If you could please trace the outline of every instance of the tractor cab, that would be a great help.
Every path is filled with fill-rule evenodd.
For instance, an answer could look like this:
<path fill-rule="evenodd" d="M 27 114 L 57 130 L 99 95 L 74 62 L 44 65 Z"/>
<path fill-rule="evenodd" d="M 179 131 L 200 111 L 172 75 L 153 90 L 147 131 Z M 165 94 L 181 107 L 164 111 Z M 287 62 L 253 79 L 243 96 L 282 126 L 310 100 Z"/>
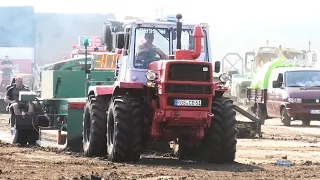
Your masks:
<path fill-rule="evenodd" d="M 121 30 L 114 31 L 115 28 L 110 24 L 105 24 L 104 29 L 104 42 L 107 47 L 110 47 L 108 51 L 113 51 L 121 49 L 121 55 L 118 60 L 118 64 L 122 66 L 121 68 L 117 70 L 119 75 L 117 78 L 119 81 L 144 83 L 148 81 L 146 75 L 147 71 L 150 70 L 150 66 L 152 62 L 156 62 L 162 60 L 172 60 L 180 58 L 180 59 L 201 61 L 211 63 L 211 57 L 208 24 L 204 23 L 199 24 L 184 22 L 181 25 L 181 31 L 177 33 L 177 19 L 163 18 L 149 20 L 147 19 L 133 19 L 123 22 Z M 194 36 L 194 27 L 199 26 L 200 33 L 203 34 L 203 39 L 199 38 L 200 39 L 198 48 L 196 45 L 197 43 Z M 191 56 L 182 56 L 177 53 L 177 48 L 181 51 L 196 51 L 196 53 Z M 184 74 L 189 72 L 183 71 L 185 72 L 178 72 Z"/>

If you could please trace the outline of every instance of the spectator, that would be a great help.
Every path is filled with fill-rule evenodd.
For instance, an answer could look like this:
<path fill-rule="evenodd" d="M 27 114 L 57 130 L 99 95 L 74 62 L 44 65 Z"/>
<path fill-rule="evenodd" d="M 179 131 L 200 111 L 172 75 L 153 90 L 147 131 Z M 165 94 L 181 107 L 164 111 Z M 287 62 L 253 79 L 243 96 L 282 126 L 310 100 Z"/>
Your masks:
<path fill-rule="evenodd" d="M 11 59 L 10 60 L 8 55 L 6 55 L 4 60 L 1 61 L 1 69 L 4 75 L 11 75 L 13 72 L 13 63 Z"/>
<path fill-rule="evenodd" d="M 19 99 L 19 92 L 22 91 L 29 91 L 28 87 L 24 86 L 23 83 L 23 79 L 22 77 L 18 77 L 16 78 L 15 79 L 15 86 L 10 87 L 7 92 L 6 96 L 4 99 L 5 102 L 9 104 L 10 108 L 12 107 L 15 115 L 21 115 L 21 113 L 20 108 L 24 107 L 22 108 L 28 109 L 28 112 L 34 112 L 34 104 L 31 103 L 25 104 L 18 103 Z"/>

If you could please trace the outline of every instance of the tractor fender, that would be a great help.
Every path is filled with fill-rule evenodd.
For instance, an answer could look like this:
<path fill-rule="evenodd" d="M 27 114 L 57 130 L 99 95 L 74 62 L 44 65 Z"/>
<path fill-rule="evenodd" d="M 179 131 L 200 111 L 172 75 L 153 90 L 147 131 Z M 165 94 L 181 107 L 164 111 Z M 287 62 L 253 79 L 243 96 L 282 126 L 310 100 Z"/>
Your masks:
<path fill-rule="evenodd" d="M 114 86 L 112 85 L 104 85 L 102 86 L 90 86 L 88 89 L 88 96 L 92 95 L 96 96 L 105 95 L 112 95 L 114 90 Z"/>
<path fill-rule="evenodd" d="M 129 82 L 123 82 L 115 81 L 114 85 L 92 86 L 91 85 L 88 89 L 88 93 L 89 97 L 91 95 L 98 96 L 105 95 L 109 95 L 118 94 L 117 91 L 122 91 L 122 89 L 126 91 L 126 90 L 131 89 L 143 89 L 144 87 L 143 83 Z"/>

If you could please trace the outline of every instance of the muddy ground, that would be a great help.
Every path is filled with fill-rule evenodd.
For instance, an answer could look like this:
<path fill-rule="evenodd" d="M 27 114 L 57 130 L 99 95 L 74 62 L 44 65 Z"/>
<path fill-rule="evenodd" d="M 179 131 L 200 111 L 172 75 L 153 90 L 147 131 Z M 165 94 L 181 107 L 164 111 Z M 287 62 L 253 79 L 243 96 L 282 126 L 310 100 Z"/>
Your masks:
<path fill-rule="evenodd" d="M 23 147 L 15 146 L 3 143 L 0 144 L 0 179 L 108 179 L 204 179 L 238 179 L 320 179 L 320 141 L 320 122 L 311 122 L 311 127 L 302 127 L 299 121 L 293 123 L 292 127 L 285 127 L 280 124 L 278 120 L 268 120 L 262 128 L 263 134 L 263 139 L 238 139 L 236 164 L 218 165 L 196 162 L 180 161 L 171 157 L 167 157 L 161 154 L 145 154 L 139 163 L 135 164 L 130 164 L 112 163 L 103 159 L 95 158 L 84 158 L 82 154 L 72 153 L 52 149 L 36 147 Z M 290 167 L 276 166 L 275 162 L 279 159 L 289 159 L 294 165 Z M 8 130 L 6 117 L 2 116 L 0 124 L 0 131 Z"/>

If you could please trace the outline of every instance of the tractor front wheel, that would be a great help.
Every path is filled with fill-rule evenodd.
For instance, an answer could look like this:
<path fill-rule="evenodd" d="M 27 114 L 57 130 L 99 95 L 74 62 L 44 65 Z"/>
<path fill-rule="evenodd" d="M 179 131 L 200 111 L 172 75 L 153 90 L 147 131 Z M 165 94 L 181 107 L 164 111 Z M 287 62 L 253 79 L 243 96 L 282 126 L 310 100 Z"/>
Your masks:
<path fill-rule="evenodd" d="M 205 136 L 199 148 L 203 159 L 206 161 L 214 163 L 230 163 L 234 162 L 236 151 L 236 146 L 237 142 L 236 137 L 237 133 L 236 126 L 236 112 L 235 112 L 232 100 L 230 98 L 222 97 L 214 97 L 212 103 L 212 107 L 211 111 L 214 115 L 211 121 L 211 126 L 205 129 Z"/>
<path fill-rule="evenodd" d="M 99 97 L 92 97 L 87 103 L 84 108 L 83 127 L 83 145 L 84 155 L 88 157 L 102 157 L 106 156 L 107 151 L 106 138 L 106 121 L 107 117 L 106 112 L 106 108 L 108 104 L 108 101 L 104 100 L 106 99 L 102 97 L 97 96 Z"/>
<path fill-rule="evenodd" d="M 113 98 L 113 103 L 109 106 L 107 122 L 107 133 L 108 159 L 113 162 L 135 162 L 139 161 L 141 152 L 142 152 L 144 126 L 143 109 L 143 100 L 140 98 L 136 98 L 125 95 L 127 96 L 117 97 Z"/>

